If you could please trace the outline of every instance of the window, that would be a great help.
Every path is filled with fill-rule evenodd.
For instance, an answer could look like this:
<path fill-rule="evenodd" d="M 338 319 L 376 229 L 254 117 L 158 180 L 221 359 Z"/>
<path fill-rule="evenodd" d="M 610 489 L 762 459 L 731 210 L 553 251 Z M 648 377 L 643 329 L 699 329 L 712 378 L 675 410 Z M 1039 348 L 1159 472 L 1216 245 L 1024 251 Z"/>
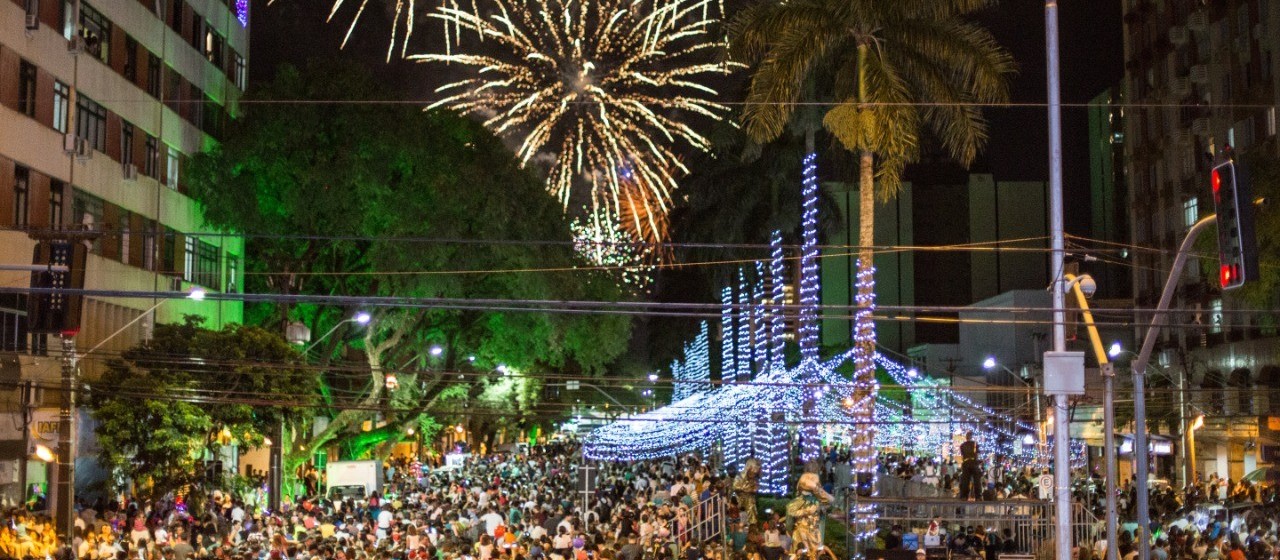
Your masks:
<path fill-rule="evenodd" d="M 179 186 L 179 173 L 180 169 L 179 162 L 180 154 L 176 149 L 170 146 L 167 146 L 166 169 L 166 185 L 173 190 L 177 190 Z"/>
<path fill-rule="evenodd" d="M 184 265 L 182 273 L 182 279 L 189 282 L 194 282 L 196 268 L 195 264 L 196 258 L 196 248 L 197 238 L 188 236 L 185 240 L 184 253 Z"/>
<path fill-rule="evenodd" d="M 206 33 L 204 48 L 204 53 L 206 57 L 216 68 L 223 68 L 223 51 L 224 41 L 221 35 L 216 32 L 212 27 L 208 27 Z"/>
<path fill-rule="evenodd" d="M 227 282 L 226 291 L 229 293 L 237 293 L 238 276 L 240 267 L 239 262 L 239 257 L 228 253 L 226 257 L 227 265 Z"/>
<path fill-rule="evenodd" d="M 201 241 L 195 237 L 187 237 L 185 241 L 185 249 L 183 279 L 190 282 L 215 290 L 220 289 L 219 275 L 220 271 L 219 250 L 217 246 Z"/>
<path fill-rule="evenodd" d="M 30 182 L 30 172 L 27 168 L 20 166 L 16 166 L 15 169 L 13 190 L 14 202 L 13 220 L 12 224 L 15 229 L 26 229 L 29 225 L 29 204 Z"/>
<path fill-rule="evenodd" d="M 149 177 L 158 179 L 159 165 L 159 159 L 158 140 L 155 136 L 147 135 L 145 141 L 145 158 L 143 164 L 143 174 Z"/>
<path fill-rule="evenodd" d="M 133 154 L 134 128 L 132 124 L 127 122 L 122 123 L 120 159 L 121 163 L 126 165 L 134 163 Z"/>
<path fill-rule="evenodd" d="M 124 61 L 124 65 L 123 69 L 124 77 L 132 83 L 136 83 L 137 76 L 138 52 L 138 43 L 132 36 L 126 35 L 125 44 Z"/>
<path fill-rule="evenodd" d="M 81 34 L 84 39 L 85 51 L 90 54 L 109 64 L 109 58 L 111 41 L 112 25 L 110 21 L 98 11 L 82 1 L 80 15 Z"/>
<path fill-rule="evenodd" d="M 173 0 L 170 2 L 169 23 L 172 30 L 180 35 L 181 35 L 183 26 L 182 18 L 183 6 L 182 0 Z"/>
<path fill-rule="evenodd" d="M 119 214 L 119 245 L 117 253 L 119 256 L 119 262 L 127 264 L 130 262 L 130 247 L 131 233 L 130 229 L 131 225 L 131 213 L 126 210 L 121 210 Z"/>
<path fill-rule="evenodd" d="M 92 148 L 100 152 L 106 152 L 106 109 L 84 95 L 79 95 L 77 102 L 77 135 L 85 139 Z"/>
<path fill-rule="evenodd" d="M 21 60 L 19 67 L 19 88 L 18 111 L 30 117 L 34 117 L 36 110 L 37 70 L 35 66 L 25 60 Z"/>
<path fill-rule="evenodd" d="M 245 60 L 240 54 L 237 53 L 233 55 L 233 80 L 237 88 L 243 91 L 246 89 L 247 79 Z"/>
<path fill-rule="evenodd" d="M 68 86 L 60 82 L 55 82 L 54 87 L 53 112 L 53 127 L 59 132 L 65 134 L 67 131 L 69 112 L 70 91 Z"/>
<path fill-rule="evenodd" d="M 1184 228 L 1189 228 L 1199 221 L 1198 208 L 1198 198 L 1193 197 L 1186 200 L 1183 205 L 1184 221 Z"/>
<path fill-rule="evenodd" d="M 156 269 L 156 246 L 157 226 L 156 222 L 147 219 L 144 224 L 142 253 L 143 269 L 153 271 Z"/>
<path fill-rule="evenodd" d="M 204 53 L 205 33 L 205 23 L 199 14 L 193 14 L 191 41 L 191 46 L 199 53 Z"/>
<path fill-rule="evenodd" d="M 148 53 L 148 69 L 147 88 L 148 94 L 157 99 L 161 98 L 161 66 L 160 59 L 152 53 Z"/>
<path fill-rule="evenodd" d="M 175 266 L 177 234 L 171 230 L 164 228 L 162 240 L 160 259 L 161 273 L 173 275 L 178 273 Z M 158 229 L 164 226 L 157 226 Z"/>
<path fill-rule="evenodd" d="M 102 199 L 79 190 L 75 190 L 73 200 L 73 219 L 79 224 L 85 225 L 88 230 L 98 231 L 102 229 L 104 210 L 104 204 Z M 100 238 L 94 238 L 90 250 L 93 254 L 101 254 L 101 245 Z"/>
<path fill-rule="evenodd" d="M 203 101 L 205 97 L 203 92 L 197 86 L 191 85 L 188 103 L 189 107 L 188 118 L 190 122 L 198 127 L 202 127 L 204 123 L 204 117 L 205 107 Z"/>
<path fill-rule="evenodd" d="M 52 180 L 50 186 L 49 209 L 49 222 L 51 229 L 61 229 L 64 223 L 63 216 L 63 200 L 65 184 L 57 180 Z"/>

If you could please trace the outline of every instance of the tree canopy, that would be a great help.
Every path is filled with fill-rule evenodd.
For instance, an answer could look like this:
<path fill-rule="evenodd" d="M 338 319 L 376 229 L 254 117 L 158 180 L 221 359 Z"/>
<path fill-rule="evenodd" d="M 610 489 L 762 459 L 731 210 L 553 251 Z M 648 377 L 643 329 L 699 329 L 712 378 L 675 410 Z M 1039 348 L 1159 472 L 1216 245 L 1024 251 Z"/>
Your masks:
<path fill-rule="evenodd" d="M 215 331 L 200 327 L 203 319 L 189 315 L 183 324 L 157 326 L 152 338 L 124 352 L 120 359 L 112 360 L 103 376 L 93 385 L 88 404 L 97 423 L 94 429 L 100 444 L 99 460 L 117 485 L 135 483 L 140 496 L 161 496 L 189 484 L 204 487 L 214 481 L 204 479 L 203 461 L 215 458 L 223 444 L 238 443 L 242 449 L 263 444 L 263 437 L 279 422 L 295 423 L 307 417 L 315 400 L 315 374 L 300 365 L 298 353 L 278 335 L 260 328 L 234 325 Z"/>

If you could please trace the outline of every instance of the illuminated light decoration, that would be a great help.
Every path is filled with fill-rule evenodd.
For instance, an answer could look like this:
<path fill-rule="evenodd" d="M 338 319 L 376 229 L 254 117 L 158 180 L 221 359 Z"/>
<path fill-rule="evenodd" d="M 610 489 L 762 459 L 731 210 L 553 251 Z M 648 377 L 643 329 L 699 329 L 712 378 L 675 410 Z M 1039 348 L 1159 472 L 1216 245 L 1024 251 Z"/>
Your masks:
<path fill-rule="evenodd" d="M 592 266 L 608 267 L 620 286 L 634 293 L 643 293 L 650 287 L 653 268 L 651 256 L 652 247 L 639 242 L 624 231 L 612 228 L 588 217 L 584 219 L 576 219 L 570 223 L 574 249 L 580 255 Z"/>
<path fill-rule="evenodd" d="M 755 269 L 755 280 L 752 285 L 751 300 L 752 348 L 753 360 L 752 360 L 755 371 L 762 372 L 770 366 L 769 351 L 769 345 L 767 341 L 768 330 L 767 325 L 767 317 L 768 311 L 765 300 L 764 288 L 764 266 L 762 262 L 757 262 Z"/>
<path fill-rule="evenodd" d="M 689 172 L 677 155 L 682 146 L 708 151 L 711 142 L 683 120 L 688 115 L 718 120 L 728 112 L 708 83 L 728 68 L 741 65 L 722 61 L 723 36 L 712 12 L 718 0 L 472 0 L 467 7 L 451 0 L 428 15 L 444 24 L 445 52 L 409 56 L 413 60 L 454 65 L 467 76 L 435 90 L 445 96 L 431 105 L 482 118 L 486 128 L 515 143 L 517 156 L 523 165 L 549 160 L 547 188 L 567 209 L 571 198 L 593 201 L 588 209 L 596 220 L 613 227 L 622 210 L 622 183 L 629 180 L 651 192 L 643 201 L 651 215 L 665 214 L 670 208 L 678 177 Z M 573 198 L 574 190 L 584 187 L 591 192 Z"/>
<path fill-rule="evenodd" d="M 810 153 L 804 157 L 802 165 L 802 211 L 801 224 L 802 236 L 800 262 L 801 271 L 799 297 L 799 340 L 802 361 L 816 360 L 818 356 L 818 323 L 819 285 L 817 253 L 818 198 L 819 188 L 817 176 L 816 154 Z"/>
<path fill-rule="evenodd" d="M 819 185 L 817 177 L 816 154 L 808 152 L 803 159 L 801 194 L 802 199 L 799 312 L 798 334 L 801 358 L 797 380 L 803 383 L 815 383 L 818 377 L 814 371 L 818 357 L 818 315 L 819 291 L 817 238 Z M 813 417 L 816 413 L 817 397 L 807 392 L 801 398 L 801 424 L 798 430 L 800 444 L 799 457 L 802 464 L 819 458 L 821 453 L 818 425 Z"/>
<path fill-rule="evenodd" d="M 248 23 L 250 4 L 249 0 L 236 0 L 236 19 L 243 27 L 247 27 Z"/>
<path fill-rule="evenodd" d="M 707 322 L 703 321 L 700 327 L 700 331 L 693 341 L 684 345 L 684 360 L 673 360 L 671 368 L 672 376 L 675 381 L 672 402 L 678 401 L 710 388 L 710 371 L 708 339 L 709 335 Z"/>
<path fill-rule="evenodd" d="M 770 236 L 770 262 L 769 267 L 770 299 L 769 333 L 770 357 L 770 370 L 781 370 L 784 366 L 785 353 L 783 332 L 785 327 L 782 308 L 785 296 L 784 288 L 785 276 L 781 233 L 775 230 Z"/>
<path fill-rule="evenodd" d="M 736 358 L 735 377 L 735 382 L 747 381 L 752 377 L 753 347 L 750 341 L 752 328 L 752 324 L 749 310 L 750 306 L 750 295 L 744 270 L 740 268 L 738 272 L 739 283 L 737 293 L 735 313 L 736 318 L 735 337 Z"/>
<path fill-rule="evenodd" d="M 689 387 L 687 383 L 687 374 L 684 366 L 680 360 L 673 360 L 671 364 L 671 372 L 673 381 L 672 398 L 672 403 L 686 398 Z"/>
<path fill-rule="evenodd" d="M 736 337 L 733 289 L 727 285 L 722 291 L 721 298 L 722 307 L 721 312 L 721 386 L 733 385 L 737 380 Z M 738 443 L 737 431 L 722 429 L 718 439 L 722 440 L 722 449 L 725 465 L 737 465 L 742 459 Z"/>

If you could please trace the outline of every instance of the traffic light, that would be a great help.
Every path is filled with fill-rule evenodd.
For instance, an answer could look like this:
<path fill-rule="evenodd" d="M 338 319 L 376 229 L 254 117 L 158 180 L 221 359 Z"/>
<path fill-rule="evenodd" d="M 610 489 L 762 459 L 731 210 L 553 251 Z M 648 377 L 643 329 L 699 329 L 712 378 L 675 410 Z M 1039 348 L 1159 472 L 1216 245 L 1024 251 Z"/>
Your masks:
<path fill-rule="evenodd" d="M 65 271 L 47 271 L 33 272 L 31 276 L 31 288 L 61 290 L 82 290 L 84 286 L 85 265 L 87 257 L 87 249 L 82 242 L 60 240 L 56 241 L 40 241 L 34 249 L 33 265 L 54 265 L 68 267 Z M 79 331 L 80 325 L 82 296 L 78 294 L 55 293 L 33 293 L 28 298 L 28 331 L 34 333 L 73 335 Z"/>
<path fill-rule="evenodd" d="M 1217 215 L 1219 266 L 1219 279 L 1223 290 L 1238 288 L 1248 281 L 1257 279 L 1259 266 L 1253 215 L 1253 200 L 1247 171 L 1234 161 L 1228 160 L 1214 167 L 1211 172 L 1211 183 Z"/>

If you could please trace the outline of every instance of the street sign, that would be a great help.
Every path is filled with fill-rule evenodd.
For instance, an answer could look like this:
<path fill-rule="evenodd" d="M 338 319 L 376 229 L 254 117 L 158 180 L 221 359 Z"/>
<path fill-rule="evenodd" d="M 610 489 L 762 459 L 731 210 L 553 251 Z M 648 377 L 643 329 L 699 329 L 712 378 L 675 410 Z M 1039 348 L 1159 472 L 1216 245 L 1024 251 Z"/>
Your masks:
<path fill-rule="evenodd" d="M 1043 500 L 1051 500 L 1053 495 L 1054 485 L 1054 477 L 1050 474 L 1044 474 L 1039 477 L 1037 486 L 1038 490 L 1039 498 Z"/>

